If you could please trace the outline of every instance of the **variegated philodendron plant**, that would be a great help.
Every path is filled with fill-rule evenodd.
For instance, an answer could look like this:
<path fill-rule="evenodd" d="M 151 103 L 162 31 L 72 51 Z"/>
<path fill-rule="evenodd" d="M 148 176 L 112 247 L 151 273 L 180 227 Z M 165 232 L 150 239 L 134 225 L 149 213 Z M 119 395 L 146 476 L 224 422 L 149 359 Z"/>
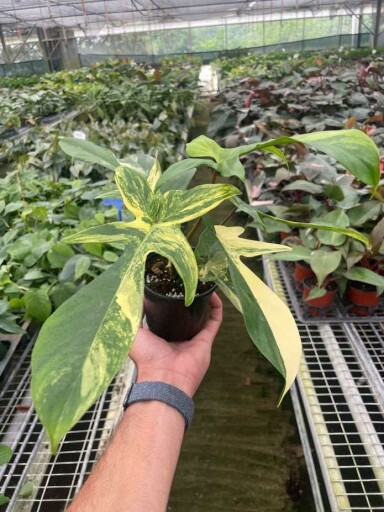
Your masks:
<path fill-rule="evenodd" d="M 224 149 L 203 135 L 187 145 L 188 158 L 172 165 L 162 173 L 157 160 L 153 158 L 117 160 L 112 153 L 89 142 L 66 138 L 61 139 L 61 148 L 72 157 L 106 167 L 114 171 L 118 189 L 112 193 L 112 197 L 121 197 L 126 209 L 125 220 L 93 227 L 69 236 L 62 242 L 81 244 L 122 242 L 127 247 L 122 256 L 101 275 L 65 302 L 43 325 L 33 352 L 32 363 L 32 395 L 38 415 L 48 432 L 54 453 L 61 439 L 105 390 L 118 371 L 129 351 L 142 319 L 145 263 L 148 254 L 155 252 L 170 260 L 185 284 L 185 305 L 190 305 L 194 299 L 198 278 L 214 281 L 243 316 L 246 327 L 253 342 L 286 380 L 282 396 L 287 392 L 297 374 L 301 351 L 300 337 L 292 315 L 286 305 L 242 262 L 241 258 L 289 250 L 286 246 L 265 243 L 241 238 L 243 227 L 213 226 L 207 213 L 225 200 L 229 200 L 262 223 L 264 218 L 238 198 L 239 190 L 231 184 L 205 184 L 186 190 L 197 167 L 204 165 L 225 177 L 236 177 L 243 182 L 245 174 L 239 157 L 253 151 L 264 149 L 286 160 L 278 146 L 291 143 L 306 144 L 333 157 L 361 181 L 375 188 L 379 180 L 379 152 L 371 140 L 359 130 L 325 132 L 280 138 L 233 149 Z M 194 251 L 180 226 L 203 216 L 203 225 L 197 245 Z M 314 227 L 338 231 L 368 243 L 363 236 L 353 231 L 323 224 Z"/>

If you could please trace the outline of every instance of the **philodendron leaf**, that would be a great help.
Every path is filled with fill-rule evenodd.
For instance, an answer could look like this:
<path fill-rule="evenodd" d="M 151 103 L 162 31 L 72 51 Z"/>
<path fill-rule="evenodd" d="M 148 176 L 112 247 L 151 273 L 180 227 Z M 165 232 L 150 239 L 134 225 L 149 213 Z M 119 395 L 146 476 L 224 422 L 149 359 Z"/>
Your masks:
<path fill-rule="evenodd" d="M 292 221 L 285 219 L 269 215 L 262 212 L 259 212 L 260 217 L 263 219 L 267 218 L 273 221 L 277 221 L 292 227 L 311 228 L 339 233 L 362 242 L 366 245 L 370 245 L 370 240 L 364 235 L 350 228 L 348 229 L 338 227 L 332 223 L 320 221 L 314 222 L 302 222 Z"/>
<path fill-rule="evenodd" d="M 158 219 L 162 224 L 166 224 L 183 223 L 205 214 L 223 201 L 241 193 L 236 187 L 228 184 L 207 184 L 198 186 L 186 191 L 171 190 L 164 195 L 163 201 Z"/>
<path fill-rule="evenodd" d="M 342 251 L 328 251 L 320 249 L 312 252 L 310 258 L 309 262 L 311 267 L 317 278 L 318 283 L 318 287 L 321 287 L 324 282 L 325 278 L 337 269 L 340 263 L 342 255 Z"/>
<path fill-rule="evenodd" d="M 145 236 L 138 231 L 138 236 L 133 236 L 126 253 L 101 275 L 70 298 L 47 320 L 40 333 L 32 355 L 32 395 L 39 418 L 47 430 L 53 452 L 56 452 L 60 440 L 104 391 L 119 369 L 130 348 L 140 325 L 143 305 L 145 261 L 149 253 L 156 252 L 171 260 L 184 283 L 185 289 L 185 301 L 187 305 L 193 301 L 197 284 L 197 266 L 191 247 L 178 226 L 155 225 Z"/>
<path fill-rule="evenodd" d="M 193 157 L 208 157 L 213 158 L 217 165 L 216 169 L 218 173 L 226 177 L 235 176 L 244 182 L 245 178 L 245 171 L 239 159 L 239 156 L 236 151 L 229 149 L 222 148 L 214 141 L 203 135 L 202 135 L 187 144 L 186 148 L 188 156 Z"/>
<path fill-rule="evenodd" d="M 224 149 L 207 137 L 201 136 L 187 144 L 187 154 L 192 157 L 211 157 L 219 164 L 226 159 L 230 159 L 232 163 L 240 157 L 257 150 L 268 150 L 268 148 L 299 142 L 310 146 L 334 158 L 362 182 L 375 188 L 378 186 L 380 176 L 379 169 L 380 154 L 378 149 L 372 140 L 360 130 L 334 130 L 311 133 L 289 137 L 285 136 L 260 143 L 246 145 L 231 149 Z"/>
<path fill-rule="evenodd" d="M 152 207 L 156 202 L 156 198 L 146 179 L 129 168 L 119 166 L 116 171 L 115 176 L 116 183 L 120 191 L 125 206 L 137 219 L 147 223 L 152 223 L 153 212 Z"/>
<path fill-rule="evenodd" d="M 285 385 L 282 396 L 287 392 L 297 374 L 301 352 L 301 346 L 300 337 L 294 320 L 288 308 L 282 300 L 269 289 L 241 260 L 242 256 L 251 257 L 272 252 L 290 250 L 285 246 L 254 241 L 239 238 L 244 229 L 238 227 L 228 228 L 221 226 L 212 227 L 209 221 L 205 220 L 206 228 L 199 242 L 199 246 L 204 246 L 207 251 L 215 251 L 211 254 L 212 258 L 216 250 L 224 252 L 227 258 L 228 266 L 228 273 L 220 271 L 215 279 L 217 283 L 230 300 L 236 299 L 233 303 L 242 311 L 248 332 L 253 342 L 261 352 L 275 367 L 285 379 Z M 210 270 L 214 273 L 214 267 Z"/>
<path fill-rule="evenodd" d="M 129 253 L 124 254 L 120 259 L 97 278 L 63 303 L 45 323 L 42 328 L 32 354 L 32 395 L 37 413 L 49 435 L 52 451 L 56 452 L 61 438 L 65 435 L 102 393 L 116 374 L 125 358 L 136 333 L 138 325 L 133 325 L 130 318 L 115 311 L 111 314 L 112 305 L 117 302 L 117 295 L 121 282 L 131 263 L 141 239 L 132 237 Z M 136 308 L 140 319 L 143 304 L 134 302 L 130 304 Z M 129 295 L 126 300 L 131 300 Z"/>
<path fill-rule="evenodd" d="M 64 152 L 70 156 L 89 163 L 98 164 L 108 168 L 114 170 L 119 166 L 119 162 L 113 153 L 108 149 L 100 147 L 88 141 L 67 137 L 62 137 L 59 141 L 59 145 Z"/>
<path fill-rule="evenodd" d="M 200 166 L 208 166 L 214 169 L 217 169 L 217 165 L 213 160 L 188 158 L 175 163 L 168 167 L 166 171 L 164 171 L 157 183 L 156 189 L 157 189 L 164 193 L 170 190 L 185 190 L 189 184 L 196 171 L 196 168 Z"/>
<path fill-rule="evenodd" d="M 132 239 L 132 235 L 138 235 L 137 230 L 145 233 L 149 231 L 150 227 L 149 225 L 139 221 L 127 222 L 120 221 L 122 222 L 115 222 L 97 226 L 94 226 L 67 236 L 62 239 L 62 242 L 70 244 L 75 243 L 102 243 L 121 242 L 130 243 Z"/>
<path fill-rule="evenodd" d="M 254 207 L 250 206 L 249 204 L 245 202 L 237 196 L 231 198 L 231 202 L 240 210 L 246 213 L 254 220 L 257 227 L 259 227 L 263 228 L 263 222 L 259 214 L 258 210 Z"/>
<path fill-rule="evenodd" d="M 378 287 L 384 287 L 384 277 L 376 273 L 369 269 L 361 267 L 354 267 L 344 273 L 344 277 L 350 280 L 361 282 L 367 284 Z"/>
<path fill-rule="evenodd" d="M 159 162 L 156 158 L 154 163 L 147 178 L 147 181 L 152 191 L 154 191 L 161 176 L 161 167 Z"/>
<path fill-rule="evenodd" d="M 351 129 L 353 130 L 336 130 L 317 132 L 294 136 L 291 138 L 296 141 L 301 142 L 329 155 L 344 166 L 348 171 L 364 183 L 376 188 L 379 182 L 380 176 L 379 166 L 380 154 L 378 149 L 372 140 L 360 130 Z"/>

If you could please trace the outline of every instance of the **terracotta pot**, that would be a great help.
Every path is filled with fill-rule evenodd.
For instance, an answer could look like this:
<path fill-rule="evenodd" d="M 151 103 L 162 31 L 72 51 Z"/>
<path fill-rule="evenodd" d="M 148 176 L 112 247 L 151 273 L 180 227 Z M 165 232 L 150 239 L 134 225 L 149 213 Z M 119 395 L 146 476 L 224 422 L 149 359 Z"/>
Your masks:
<path fill-rule="evenodd" d="M 300 290 L 303 288 L 303 282 L 306 278 L 314 276 L 314 274 L 310 266 L 310 265 L 303 261 L 296 261 L 295 264 L 294 273 L 295 287 Z"/>
<path fill-rule="evenodd" d="M 312 276 L 304 280 L 303 287 L 303 296 L 305 308 L 307 313 L 311 316 L 324 316 L 328 312 L 332 305 L 336 297 L 337 289 L 336 283 L 332 282 L 326 285 L 326 294 L 321 297 L 308 300 L 305 300 L 308 296 L 314 285 Z"/>
<path fill-rule="evenodd" d="M 217 287 L 214 282 L 211 288 L 195 297 L 194 301 L 190 306 L 186 307 L 183 298 L 168 297 L 155 292 L 145 285 L 144 309 L 148 326 L 152 332 L 168 341 L 184 341 L 189 340 L 195 336 L 202 328 L 205 320 L 210 297 Z"/>
<path fill-rule="evenodd" d="M 377 288 L 371 285 L 366 284 L 358 282 L 351 282 L 347 290 L 347 297 L 350 303 L 353 304 L 351 311 L 354 314 L 360 316 L 367 316 L 373 314 L 380 301 L 380 298 L 377 294 Z"/>

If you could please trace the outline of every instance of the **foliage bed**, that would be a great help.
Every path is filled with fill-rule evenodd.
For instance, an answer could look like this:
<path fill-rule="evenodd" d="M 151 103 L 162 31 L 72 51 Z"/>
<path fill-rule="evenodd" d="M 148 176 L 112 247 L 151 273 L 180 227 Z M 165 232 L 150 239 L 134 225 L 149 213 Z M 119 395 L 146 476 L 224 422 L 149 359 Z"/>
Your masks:
<path fill-rule="evenodd" d="M 286 238 L 284 243 L 294 248 L 290 254 L 271 258 L 307 262 L 316 276 L 315 286 L 311 293 L 311 299 L 325 294 L 327 284 L 335 280 L 340 294 L 343 298 L 350 284 L 354 281 L 377 287 L 377 293 L 381 293 L 384 285 L 384 223 L 383 216 L 384 194 L 384 180 L 375 191 L 347 174 L 330 156 L 309 154 L 299 145 L 293 145 L 286 162 L 282 162 L 275 153 L 266 156 L 261 153 L 244 158 L 249 184 L 248 192 L 252 204 L 266 215 L 261 223 L 258 217 L 253 225 L 263 230 L 268 240 L 277 241 L 279 235 Z M 245 143 L 257 143 L 283 134 L 287 136 L 348 128 L 358 128 L 370 136 L 380 149 L 384 141 L 384 72 L 382 58 L 372 54 L 363 58 L 361 52 L 350 52 L 292 57 L 288 61 L 278 54 L 267 60 L 248 56 L 218 63 L 226 84 L 216 99 L 218 104 L 213 112 L 208 132 L 229 149 Z M 324 223 L 357 231 L 369 240 L 368 248 L 361 242 L 342 235 L 301 227 L 302 223 Z M 379 167 L 384 171 L 384 152 Z M 270 219 L 268 215 L 279 217 L 281 222 Z"/>
<path fill-rule="evenodd" d="M 115 206 L 106 207 L 98 196 L 113 177 L 113 173 L 100 166 L 68 159 L 59 148 L 59 137 L 76 133 L 96 143 L 111 147 L 118 157 L 143 158 L 142 153 L 155 153 L 164 164 L 173 162 L 178 153 L 174 149 L 180 145 L 182 133 L 186 128 L 188 108 L 193 104 L 197 86 L 198 68 L 178 62 L 166 62 L 164 66 L 156 70 L 124 62 L 101 63 L 93 68 L 62 72 L 43 77 L 35 87 L 43 92 L 45 87 L 53 93 L 77 100 L 81 115 L 54 128 L 38 126 L 21 140 L 3 141 L 2 151 L 7 155 L 3 161 L 0 185 L 0 332 L 20 332 L 19 321 L 27 315 L 42 323 L 55 308 L 117 259 L 122 249 L 119 243 L 92 245 L 71 248 L 60 243 L 62 237 L 74 231 L 116 220 L 118 213 Z"/>

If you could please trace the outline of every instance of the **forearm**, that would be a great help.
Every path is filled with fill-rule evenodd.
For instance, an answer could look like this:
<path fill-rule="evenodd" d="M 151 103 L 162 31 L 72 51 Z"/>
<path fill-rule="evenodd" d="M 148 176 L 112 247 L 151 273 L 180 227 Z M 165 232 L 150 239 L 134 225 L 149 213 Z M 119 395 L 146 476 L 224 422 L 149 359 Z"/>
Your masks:
<path fill-rule="evenodd" d="M 69 512 L 145 512 L 165 512 L 173 477 L 177 462 L 184 433 L 185 422 L 179 412 L 162 402 L 152 401 L 129 405 L 112 439 L 108 448 L 68 511 Z"/>

